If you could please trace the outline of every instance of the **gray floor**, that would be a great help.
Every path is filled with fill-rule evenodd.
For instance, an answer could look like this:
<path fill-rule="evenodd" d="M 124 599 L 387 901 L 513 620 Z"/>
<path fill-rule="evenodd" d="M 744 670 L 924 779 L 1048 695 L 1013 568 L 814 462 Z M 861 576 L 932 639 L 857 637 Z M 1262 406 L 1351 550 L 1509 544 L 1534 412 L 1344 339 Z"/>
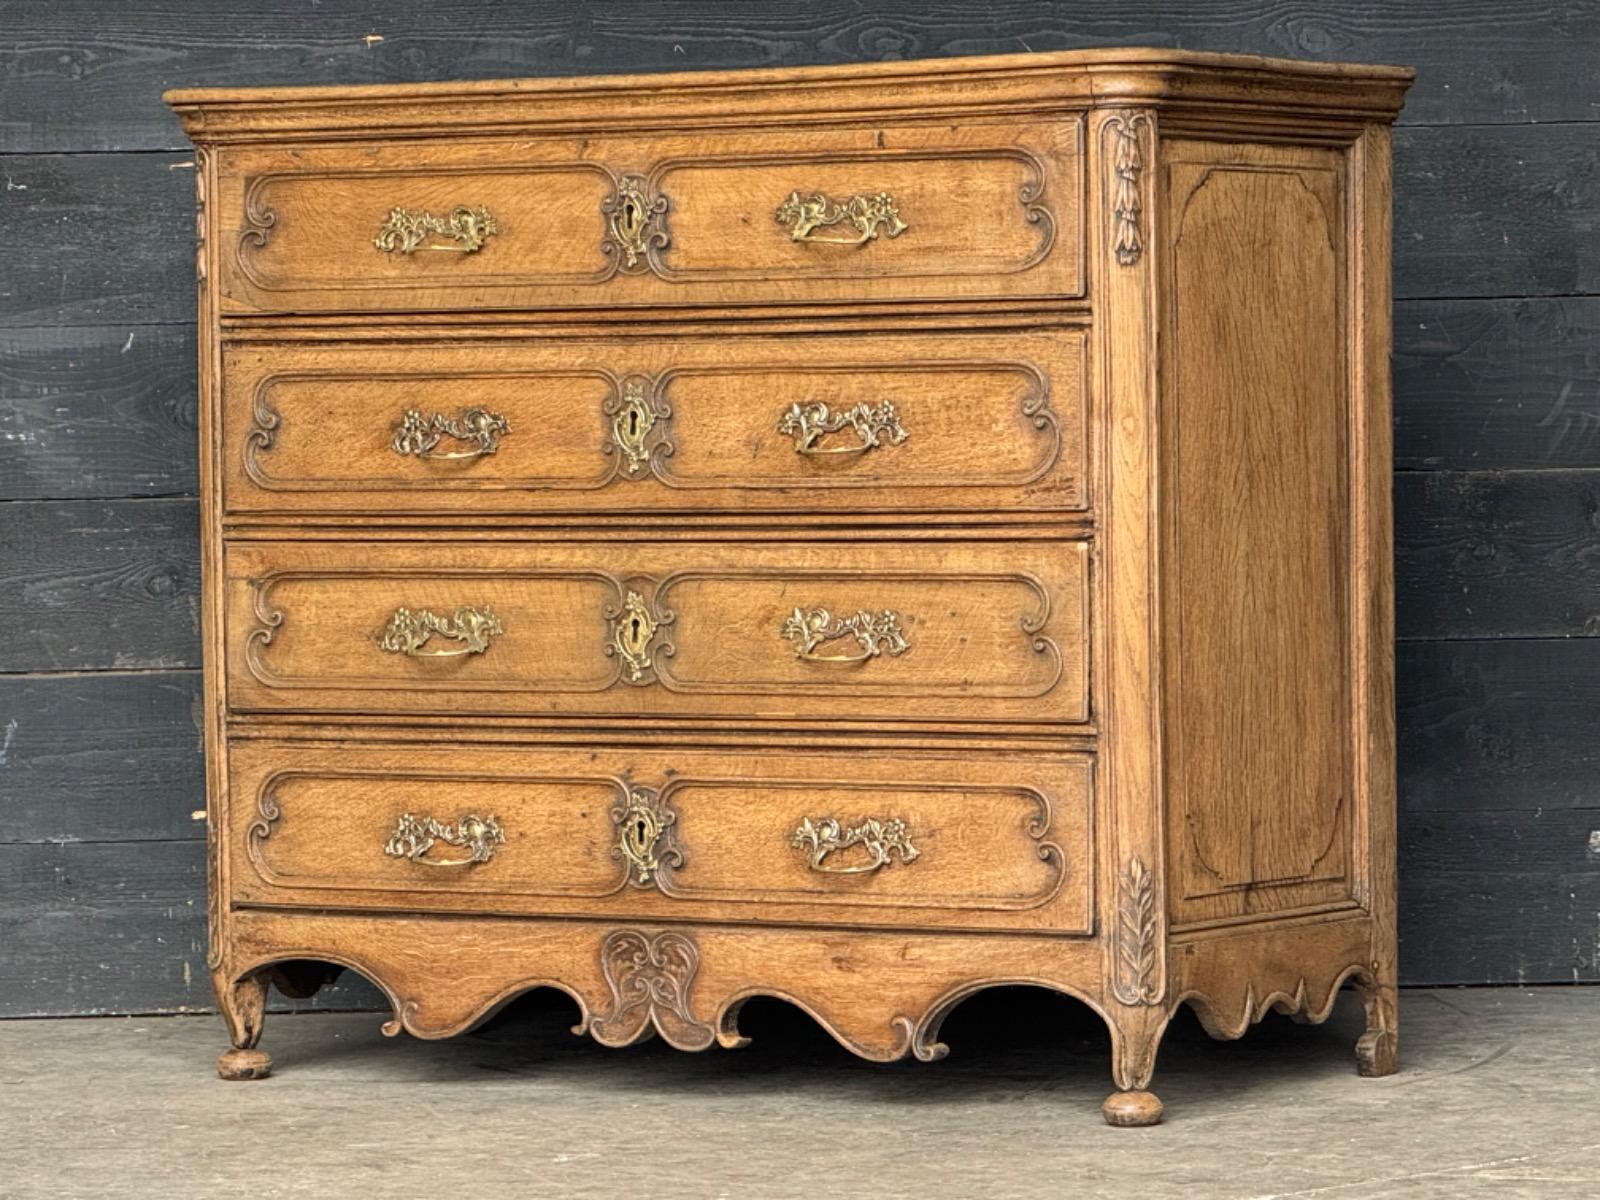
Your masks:
<path fill-rule="evenodd" d="M 942 1063 L 877 1066 L 856 1061 L 793 1010 L 774 1003 L 752 1005 L 743 1026 L 757 1041 L 745 1051 L 683 1055 L 655 1043 L 619 1053 L 566 1035 L 571 1013 L 549 993 L 527 998 L 482 1031 L 445 1043 L 382 1038 L 377 1014 L 279 1014 L 269 1018 L 266 1040 L 279 1073 L 267 1082 L 228 1085 L 211 1074 L 223 1033 L 214 1016 L 0 1022 L 0 1198 L 416 1197 L 581 1197 L 634 1198 L 935 1197 L 1304 1198 L 1599 1197 L 1600 1185 L 1600 987 L 1404 992 L 1402 1073 L 1388 1080 L 1359 1080 L 1350 1062 L 1360 1014 L 1348 996 L 1328 1025 L 1311 1028 L 1273 1017 L 1239 1043 L 1211 1043 L 1187 1017 L 1170 1033 L 1157 1079 L 1169 1120 L 1156 1130 L 1108 1130 L 1097 1113 L 1106 1085 L 1104 1034 L 1081 1008 L 1037 992 L 986 993 L 959 1009 L 945 1028 L 953 1055 Z"/>

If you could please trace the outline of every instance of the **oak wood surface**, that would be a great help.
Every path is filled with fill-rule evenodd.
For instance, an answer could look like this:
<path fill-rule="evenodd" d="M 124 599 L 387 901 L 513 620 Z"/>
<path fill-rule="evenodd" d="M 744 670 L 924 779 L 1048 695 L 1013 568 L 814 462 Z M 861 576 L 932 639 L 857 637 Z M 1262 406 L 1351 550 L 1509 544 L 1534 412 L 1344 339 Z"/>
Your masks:
<path fill-rule="evenodd" d="M 545 511 L 707 514 L 718 509 L 787 512 L 814 505 L 848 517 L 875 510 L 1063 511 L 1086 506 L 1085 403 L 1087 376 L 1081 332 L 1002 332 L 825 337 L 568 338 L 504 344 L 237 346 L 224 355 L 224 502 L 230 513 L 373 512 L 470 521 L 479 513 Z M 475 407 L 502 418 L 509 429 L 492 437 L 492 453 L 444 459 L 396 449 L 405 411 L 456 420 Z M 447 436 L 433 453 L 465 455 L 483 448 L 469 439 Z M 845 420 L 863 404 L 868 411 L 859 425 Z M 886 402 L 892 406 L 887 419 L 872 417 Z"/>

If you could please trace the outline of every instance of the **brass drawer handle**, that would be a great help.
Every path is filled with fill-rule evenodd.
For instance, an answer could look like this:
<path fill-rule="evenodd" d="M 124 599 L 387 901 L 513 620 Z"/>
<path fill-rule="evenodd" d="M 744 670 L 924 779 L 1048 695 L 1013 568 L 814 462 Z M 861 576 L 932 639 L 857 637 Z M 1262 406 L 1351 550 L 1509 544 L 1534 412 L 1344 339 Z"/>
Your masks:
<path fill-rule="evenodd" d="M 905 653 L 910 647 L 900 627 L 898 613 L 887 609 L 875 615 L 864 610 L 847 619 L 834 619 L 826 608 L 816 607 L 807 610 L 797 606 L 781 627 L 780 635 L 794 645 L 796 657 L 805 661 L 820 663 L 862 663 L 886 653 L 894 657 Z M 859 653 L 839 654 L 820 653 L 819 649 L 825 642 L 852 636 L 860 648 Z"/>
<path fill-rule="evenodd" d="M 835 817 L 806 817 L 792 835 L 791 845 L 808 850 L 808 865 L 811 870 L 823 873 L 848 874 L 873 872 L 891 864 L 891 855 L 898 853 L 902 864 L 910 864 L 921 853 L 913 846 L 904 820 L 899 818 L 884 819 L 864 818 L 854 826 L 844 829 Z M 823 862 L 829 855 L 857 845 L 863 846 L 871 857 L 869 862 L 853 866 L 828 866 Z"/>
<path fill-rule="evenodd" d="M 884 444 L 899 445 L 910 436 L 901 424 L 893 401 L 884 400 L 874 407 L 862 401 L 844 413 L 833 414 L 825 403 L 792 404 L 779 420 L 778 432 L 793 436 L 796 453 L 808 456 L 863 454 Z M 852 427 L 860 439 L 860 444 L 826 447 L 818 445 L 823 436 Z"/>
<path fill-rule="evenodd" d="M 441 617 L 428 609 L 416 614 L 404 607 L 396 609 L 379 640 L 380 649 L 413 657 L 447 657 L 484 653 L 491 639 L 504 633 L 501 621 L 486 607 L 480 610 L 469 606 L 457 607 L 452 617 Z M 442 637 L 460 642 L 458 647 L 427 649 L 427 644 L 436 632 Z"/>
<path fill-rule="evenodd" d="M 374 240 L 375 247 L 381 251 L 410 255 L 418 250 L 471 253 L 481 249 L 488 237 L 498 233 L 497 222 L 487 209 L 481 206 L 474 208 L 463 205 L 455 207 L 446 217 L 436 216 L 424 210 L 411 210 L 397 207 L 391 210 Z M 424 244 L 431 235 L 436 235 L 456 244 Z"/>
<path fill-rule="evenodd" d="M 853 195 L 841 202 L 835 202 L 822 192 L 815 192 L 806 198 L 796 189 L 775 211 L 775 220 L 781 226 L 789 226 L 792 241 L 860 246 L 878 237 L 880 227 L 890 238 L 897 237 L 909 228 L 899 215 L 896 202 L 890 194 L 881 192 L 871 196 Z M 832 227 L 845 222 L 854 227 L 854 236 L 820 235 L 817 230 Z"/>
<path fill-rule="evenodd" d="M 503 831 L 493 815 L 481 818 L 474 814 L 463 815 L 455 825 L 443 823 L 431 817 L 419 818 L 409 812 L 402 814 L 384 849 L 387 855 L 434 867 L 465 867 L 490 861 L 495 847 L 505 843 Z M 425 857 L 436 844 L 441 842 L 446 845 L 468 849 L 470 855 L 466 858 L 434 859 Z"/>
<path fill-rule="evenodd" d="M 497 451 L 500 437 L 510 433 L 509 422 L 504 415 L 473 407 L 452 420 L 439 412 L 426 419 L 419 410 L 407 410 L 395 430 L 391 447 L 399 455 L 414 455 L 420 459 L 468 459 L 493 454 Z M 471 444 L 465 449 L 440 451 L 436 448 L 447 437 Z"/>

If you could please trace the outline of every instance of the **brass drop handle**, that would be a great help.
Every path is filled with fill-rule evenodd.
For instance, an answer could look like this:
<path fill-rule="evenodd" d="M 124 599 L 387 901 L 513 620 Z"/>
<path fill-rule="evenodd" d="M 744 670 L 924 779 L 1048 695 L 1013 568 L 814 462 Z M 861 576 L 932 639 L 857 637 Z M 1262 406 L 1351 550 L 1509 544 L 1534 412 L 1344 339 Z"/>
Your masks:
<path fill-rule="evenodd" d="M 834 414 L 823 402 L 795 403 L 780 416 L 777 431 L 793 437 L 795 451 L 803 456 L 860 455 L 885 444 L 900 445 L 910 436 L 902 425 L 893 401 L 884 400 L 874 407 L 862 401 L 845 412 Z M 818 443 L 828 434 L 841 431 L 851 427 L 860 439 L 857 444 L 824 447 Z"/>
<path fill-rule="evenodd" d="M 413 210 L 397 207 L 391 210 L 374 240 L 374 246 L 380 251 L 410 255 L 419 250 L 468 253 L 479 251 L 489 237 L 499 232 L 496 220 L 486 208 L 460 205 L 442 217 L 420 209 Z M 428 244 L 429 237 L 439 237 L 451 244 Z"/>
<path fill-rule="evenodd" d="M 501 437 L 511 432 L 509 422 L 504 415 L 481 408 L 464 410 L 458 417 L 450 418 L 439 412 L 425 418 L 419 410 L 407 410 L 395 429 L 391 444 L 394 451 L 402 456 L 413 455 L 420 459 L 454 460 L 475 458 L 496 453 Z M 440 450 L 439 445 L 448 437 L 467 444 L 464 449 Z"/>
<path fill-rule="evenodd" d="M 894 239 L 909 227 L 900 217 L 895 199 L 886 192 L 869 195 L 853 195 L 842 201 L 836 202 L 820 191 L 804 196 L 797 189 L 775 209 L 775 220 L 781 226 L 788 227 L 792 241 L 860 246 L 878 238 L 880 230 Z M 855 232 L 844 236 L 819 231 L 846 224 Z"/>
<path fill-rule="evenodd" d="M 493 815 L 481 818 L 474 814 L 463 815 L 454 825 L 443 823 L 432 817 L 419 818 L 410 812 L 402 814 L 384 849 L 386 855 L 437 868 L 466 867 L 490 861 L 495 847 L 505 843 L 503 831 Z M 427 858 L 429 851 L 438 843 L 465 849 L 469 852 L 466 858 Z"/>
<path fill-rule="evenodd" d="M 502 635 L 504 630 L 501 622 L 490 609 L 461 606 L 448 618 L 426 610 L 415 612 L 402 606 L 394 612 L 378 640 L 381 650 L 413 657 L 449 657 L 484 653 L 493 637 Z M 460 644 L 454 646 L 427 648 L 434 634 Z"/>
<path fill-rule="evenodd" d="M 863 818 L 854 826 L 845 829 L 837 818 L 829 817 L 805 817 L 792 836 L 790 845 L 807 851 L 809 869 L 821 873 L 844 874 L 869 873 L 891 865 L 891 855 L 898 854 L 902 864 L 910 864 L 921 853 L 912 845 L 906 824 L 902 818 Z M 828 856 L 857 845 L 862 846 L 869 855 L 868 861 L 851 866 L 828 866 L 825 862 Z"/>
<path fill-rule="evenodd" d="M 886 653 L 892 656 L 904 654 L 911 648 L 901 629 L 897 612 L 887 609 L 875 614 L 863 610 L 848 618 L 836 619 L 823 607 L 805 609 L 797 606 L 781 627 L 780 635 L 794 646 L 796 657 L 806 662 L 844 664 L 862 663 Z M 852 637 L 859 648 L 855 653 L 823 653 L 821 649 L 828 642 Z"/>

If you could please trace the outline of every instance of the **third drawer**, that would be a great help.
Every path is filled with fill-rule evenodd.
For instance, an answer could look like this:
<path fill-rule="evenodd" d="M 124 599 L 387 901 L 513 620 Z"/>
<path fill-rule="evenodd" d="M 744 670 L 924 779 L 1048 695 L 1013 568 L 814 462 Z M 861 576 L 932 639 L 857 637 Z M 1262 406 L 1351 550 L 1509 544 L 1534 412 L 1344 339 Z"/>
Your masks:
<path fill-rule="evenodd" d="M 717 542 L 675 541 L 659 535 L 618 541 L 336 543 L 233 542 L 226 549 L 227 692 L 234 711 L 760 720 L 876 725 L 900 721 L 1074 723 L 1088 722 L 1089 543 L 1080 540 Z"/>

